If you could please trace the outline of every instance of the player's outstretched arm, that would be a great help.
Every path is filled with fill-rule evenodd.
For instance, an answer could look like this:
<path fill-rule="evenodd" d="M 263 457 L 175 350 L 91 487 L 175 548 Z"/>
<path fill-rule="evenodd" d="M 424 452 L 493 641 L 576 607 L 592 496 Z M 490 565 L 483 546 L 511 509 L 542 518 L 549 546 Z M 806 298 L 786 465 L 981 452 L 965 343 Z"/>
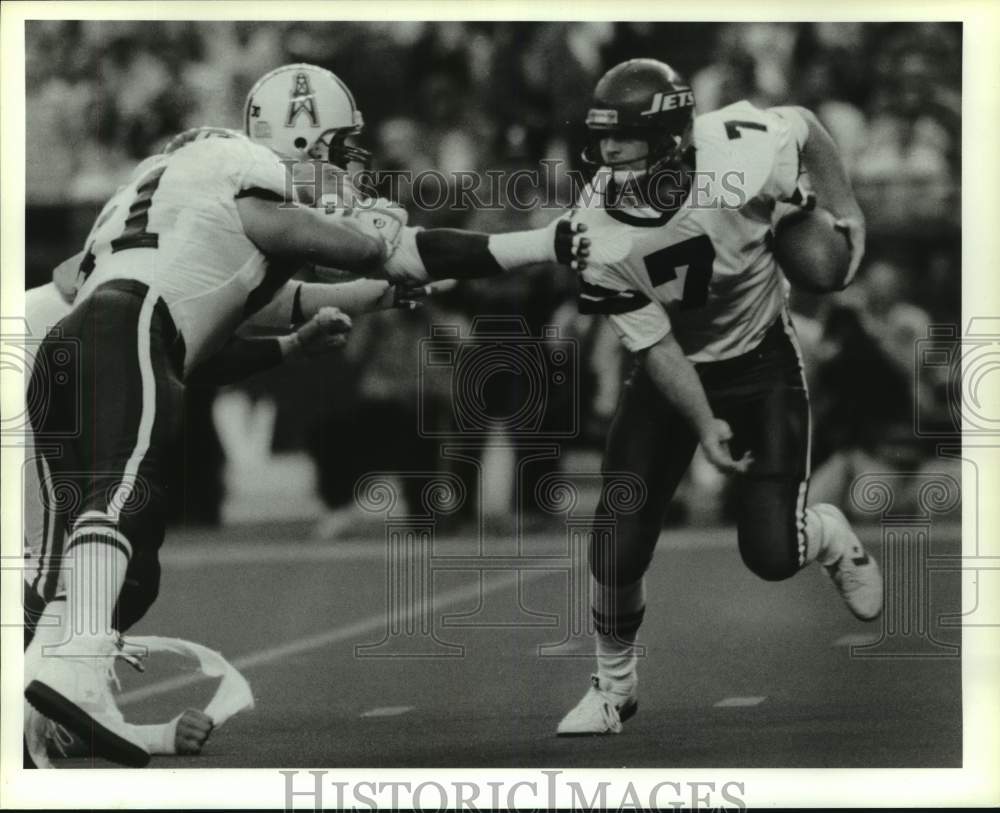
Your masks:
<path fill-rule="evenodd" d="M 846 232 L 851 245 L 851 260 L 843 285 L 849 285 L 857 272 L 865 252 L 865 218 L 854 194 L 847 172 L 835 143 L 828 132 L 811 111 L 803 107 L 795 107 L 795 111 L 804 119 L 808 127 L 808 137 L 800 152 L 802 168 L 807 172 L 820 204 L 837 216 L 837 227 Z"/>
<path fill-rule="evenodd" d="M 334 307 L 351 317 L 388 309 L 413 309 L 430 297 L 447 291 L 455 284 L 453 280 L 446 280 L 415 287 L 393 285 L 384 280 L 365 278 L 342 283 L 315 283 L 292 280 L 279 289 L 271 301 L 242 324 L 252 330 L 285 331 L 291 325 L 300 325 L 317 315 L 323 308 Z"/>
<path fill-rule="evenodd" d="M 352 317 L 389 309 L 413 310 L 431 297 L 445 293 L 456 285 L 456 281 L 452 279 L 438 281 L 424 285 L 410 286 L 399 284 L 394 285 L 384 280 L 376 279 L 360 279 L 342 283 L 295 283 L 299 286 L 297 307 L 293 308 L 294 315 L 293 324 L 312 317 L 324 307 L 335 307 Z"/>
<path fill-rule="evenodd" d="M 342 283 L 313 283 L 291 280 L 279 289 L 269 302 L 245 321 L 244 325 L 255 330 L 272 330 L 285 331 L 292 325 L 299 325 L 313 317 L 324 307 L 334 307 L 352 317 L 379 309 L 385 300 L 392 300 L 392 286 L 384 280 L 360 279 Z"/>
<path fill-rule="evenodd" d="M 641 352 L 646 370 L 655 385 L 669 402 L 677 409 L 693 428 L 708 459 L 716 468 L 725 473 L 746 473 L 753 460 L 748 452 L 739 460 L 734 460 L 728 446 L 733 433 L 726 422 L 715 417 L 697 373 L 672 334 L 668 333 L 654 345 Z"/>
<path fill-rule="evenodd" d="M 279 205 L 275 200 L 252 196 L 237 198 L 237 208 L 245 233 L 261 252 L 269 257 L 341 268 L 349 272 L 374 277 L 387 259 L 385 243 L 375 229 L 360 219 L 330 216 L 322 210 L 300 206 Z"/>
<path fill-rule="evenodd" d="M 590 251 L 590 240 L 583 236 L 587 224 L 560 218 L 543 228 L 502 234 L 490 234 L 454 229 L 426 229 L 402 228 L 397 245 L 385 264 L 385 275 L 391 282 L 420 285 L 435 280 L 484 278 L 542 263 L 559 263 L 577 270 L 585 269 Z"/>

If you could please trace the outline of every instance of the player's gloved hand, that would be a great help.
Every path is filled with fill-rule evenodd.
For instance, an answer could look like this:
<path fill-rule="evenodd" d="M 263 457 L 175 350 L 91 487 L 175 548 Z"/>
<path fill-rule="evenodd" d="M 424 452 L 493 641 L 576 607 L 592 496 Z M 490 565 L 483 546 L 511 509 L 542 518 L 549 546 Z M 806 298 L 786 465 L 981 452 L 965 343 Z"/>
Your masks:
<path fill-rule="evenodd" d="M 587 265 L 587 259 L 590 254 L 590 239 L 582 236 L 587 229 L 587 224 L 567 219 L 559 219 L 554 222 L 553 232 L 556 260 L 561 264 L 569 266 L 573 270 L 582 271 Z"/>
<path fill-rule="evenodd" d="M 213 719 L 201 711 L 188 708 L 176 720 L 176 726 L 174 738 L 174 746 L 176 754 L 185 754 L 192 755 L 200 753 L 214 727 Z"/>
<path fill-rule="evenodd" d="M 318 356 L 342 347 L 347 342 L 347 335 L 353 326 L 349 316 L 336 308 L 328 306 L 320 309 L 315 316 L 291 334 L 281 337 L 282 349 L 285 357 L 306 356 Z"/>
<path fill-rule="evenodd" d="M 851 249 L 851 257 L 849 267 L 843 283 L 843 288 L 850 284 L 857 273 L 865 252 L 866 232 L 865 220 L 862 214 L 858 213 L 840 218 L 834 223 L 834 227 L 846 235 Z"/>
<path fill-rule="evenodd" d="M 746 473 L 754 461 L 750 452 L 745 453 L 738 461 L 733 458 L 729 446 L 729 442 L 733 436 L 731 428 L 726 421 L 719 419 L 712 419 L 702 432 L 700 439 L 700 443 L 708 461 L 720 471 L 727 474 L 740 473 Z"/>
<path fill-rule="evenodd" d="M 390 286 L 377 305 L 379 309 L 397 308 L 407 310 L 413 310 L 424 305 L 431 297 L 453 290 L 458 284 L 458 280 L 440 280 L 424 285 L 411 285 L 399 284 Z"/>

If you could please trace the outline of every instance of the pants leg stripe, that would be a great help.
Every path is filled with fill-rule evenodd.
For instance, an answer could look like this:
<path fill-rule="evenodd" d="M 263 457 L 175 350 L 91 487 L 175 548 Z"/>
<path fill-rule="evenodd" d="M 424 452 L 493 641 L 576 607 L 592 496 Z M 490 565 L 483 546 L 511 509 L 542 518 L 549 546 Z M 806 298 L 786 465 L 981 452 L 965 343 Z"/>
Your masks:
<path fill-rule="evenodd" d="M 34 578 L 31 583 L 32 589 L 38 592 L 38 587 L 46 571 L 47 565 L 47 558 L 52 556 L 55 528 L 58 524 L 54 515 L 54 498 L 50 491 L 50 471 L 47 463 L 42 455 L 36 451 L 36 465 L 43 502 L 43 527 L 42 546 L 38 556 Z"/>
<path fill-rule="evenodd" d="M 146 293 L 138 318 L 137 335 L 138 358 L 142 385 L 142 402 L 140 422 L 135 446 L 126 464 L 121 482 L 108 505 L 108 513 L 116 520 L 134 488 L 139 468 L 148 450 L 156 415 L 156 385 L 150 349 L 151 326 L 154 309 L 158 297 L 151 287 Z"/>
<path fill-rule="evenodd" d="M 811 472 L 812 418 L 804 365 L 801 351 L 791 319 L 787 309 L 782 309 L 782 321 L 784 330 L 795 352 L 807 406 L 807 426 L 805 476 L 799 485 L 796 506 L 796 518 L 798 553 L 798 563 L 800 567 L 805 564 L 807 548 L 806 531 L 805 505 L 807 497 L 809 479 Z"/>

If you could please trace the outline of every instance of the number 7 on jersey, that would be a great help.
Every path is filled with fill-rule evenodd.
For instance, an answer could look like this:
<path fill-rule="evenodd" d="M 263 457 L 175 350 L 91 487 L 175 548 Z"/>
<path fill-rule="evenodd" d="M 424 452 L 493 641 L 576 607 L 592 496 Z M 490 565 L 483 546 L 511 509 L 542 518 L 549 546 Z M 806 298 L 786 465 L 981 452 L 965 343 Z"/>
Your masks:
<path fill-rule="evenodd" d="M 703 307 L 707 302 L 710 281 L 712 276 L 715 253 L 713 245 L 707 235 L 702 234 L 653 252 L 643 259 L 652 284 L 655 288 L 678 278 L 677 268 L 688 266 L 684 281 L 683 295 L 680 306 L 683 311 Z"/>

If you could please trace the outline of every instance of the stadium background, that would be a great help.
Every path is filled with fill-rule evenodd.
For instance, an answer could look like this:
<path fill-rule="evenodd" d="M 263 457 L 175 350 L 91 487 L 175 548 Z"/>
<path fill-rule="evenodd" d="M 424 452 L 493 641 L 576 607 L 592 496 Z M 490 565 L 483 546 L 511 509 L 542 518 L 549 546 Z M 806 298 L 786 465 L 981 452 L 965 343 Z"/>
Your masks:
<path fill-rule="evenodd" d="M 589 93 L 601 72 L 622 59 L 643 55 L 666 60 L 691 78 L 701 113 L 745 97 L 760 105 L 795 103 L 813 108 L 839 143 L 869 222 L 869 252 L 856 284 L 844 294 L 818 299 L 796 295 L 792 304 L 809 371 L 814 414 L 814 496 L 849 506 L 848 485 L 863 470 L 921 470 L 934 454 L 912 431 L 915 410 L 936 421 L 947 421 L 944 379 L 917 366 L 914 343 L 934 323 L 960 323 L 961 26 L 946 24 L 389 23 L 31 22 L 27 26 L 27 287 L 45 283 L 55 264 L 79 250 L 97 210 L 140 160 L 185 127 L 204 124 L 239 127 L 243 98 L 255 78 L 285 61 L 307 61 L 333 69 L 351 88 L 367 120 L 365 143 L 375 151 L 376 168 L 421 171 L 530 169 L 549 158 L 577 168 Z M 227 391 L 190 393 L 185 444 L 172 490 L 177 521 L 201 523 L 267 518 L 316 520 L 320 537 L 359 532 L 359 515 L 351 510 L 354 481 L 367 470 L 415 471 L 443 466 L 436 441 L 418 435 L 418 402 L 440 429 L 453 420 L 448 387 L 419 390 L 420 344 L 434 323 L 458 325 L 465 336 L 476 315 L 519 315 L 534 332 L 553 323 L 579 347 L 579 436 L 562 444 L 562 459 L 528 465 L 525 511 L 532 513 L 530 480 L 559 464 L 594 470 L 619 383 L 624 358 L 604 325 L 575 314 L 573 277 L 557 269 L 540 268 L 516 278 L 463 285 L 454 295 L 416 314 L 391 313 L 358 319 L 349 350 L 341 356 L 285 366 Z M 726 520 L 726 487 L 705 464 L 696 462 L 669 515 L 672 523 Z M 552 213 L 412 210 L 412 222 L 497 230 L 536 225 Z M 504 453 L 486 450 L 490 510 L 503 514 L 510 506 L 516 450 Z M 516 410 L 525 385 L 516 375 L 496 374 L 485 388 L 486 410 L 502 416 Z M 553 395 L 545 419 L 574 406 Z"/>

